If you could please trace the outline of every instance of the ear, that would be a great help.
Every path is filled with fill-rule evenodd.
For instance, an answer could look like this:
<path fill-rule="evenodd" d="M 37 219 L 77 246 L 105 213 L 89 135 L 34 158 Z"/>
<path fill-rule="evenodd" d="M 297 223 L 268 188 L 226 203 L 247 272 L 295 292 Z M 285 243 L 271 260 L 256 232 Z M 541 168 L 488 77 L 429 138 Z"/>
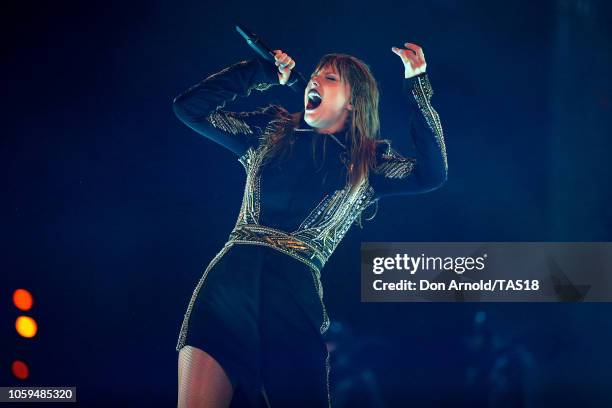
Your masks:
<path fill-rule="evenodd" d="M 352 111 L 353 109 L 353 105 L 349 103 L 348 103 L 346 108 L 347 108 L 348 111 Z"/>

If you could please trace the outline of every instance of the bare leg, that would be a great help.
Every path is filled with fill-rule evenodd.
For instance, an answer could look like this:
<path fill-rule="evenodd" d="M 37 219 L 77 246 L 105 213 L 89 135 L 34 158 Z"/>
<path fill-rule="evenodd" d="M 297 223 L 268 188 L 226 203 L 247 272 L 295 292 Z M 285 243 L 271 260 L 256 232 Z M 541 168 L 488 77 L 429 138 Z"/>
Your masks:
<path fill-rule="evenodd" d="M 231 383 L 220 364 L 203 350 L 190 346 L 185 346 L 179 351 L 178 372 L 178 408 L 225 408 L 229 406 L 233 395 L 233 391 Z"/>

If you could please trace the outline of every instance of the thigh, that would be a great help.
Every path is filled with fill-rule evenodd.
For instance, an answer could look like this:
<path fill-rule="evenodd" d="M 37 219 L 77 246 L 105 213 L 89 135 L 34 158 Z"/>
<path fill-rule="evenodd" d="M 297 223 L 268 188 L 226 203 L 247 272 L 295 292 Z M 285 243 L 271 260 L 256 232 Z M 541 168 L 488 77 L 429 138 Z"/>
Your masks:
<path fill-rule="evenodd" d="M 300 262 L 281 254 L 269 256 L 263 267 L 262 274 L 260 310 L 261 366 L 262 377 L 267 396 L 272 407 L 281 406 L 328 407 L 328 355 L 325 343 L 320 333 L 320 325 L 322 313 L 321 303 L 310 271 Z"/>
<path fill-rule="evenodd" d="M 202 350 L 190 346 L 186 346 L 181 349 L 179 353 L 178 380 L 178 407 L 185 407 L 202 406 L 213 407 L 228 407 L 232 398 L 232 386 L 222 367 L 208 354 Z"/>

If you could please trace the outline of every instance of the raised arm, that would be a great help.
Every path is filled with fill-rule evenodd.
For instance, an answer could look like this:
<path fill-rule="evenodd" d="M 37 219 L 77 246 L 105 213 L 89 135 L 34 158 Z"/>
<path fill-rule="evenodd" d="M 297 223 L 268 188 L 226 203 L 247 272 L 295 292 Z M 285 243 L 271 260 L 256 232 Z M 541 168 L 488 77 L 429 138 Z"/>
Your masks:
<path fill-rule="evenodd" d="M 265 111 L 245 112 L 236 113 L 222 110 L 228 102 L 232 101 L 239 97 L 247 97 L 254 89 L 262 91 L 280 83 L 277 71 L 273 65 L 261 59 L 257 58 L 252 60 L 239 62 L 207 78 L 183 92 L 174 99 L 173 108 L 179 119 L 192 129 L 241 156 L 250 146 L 254 146 L 258 143 L 261 130 L 271 118 L 269 113 Z"/>
<path fill-rule="evenodd" d="M 406 157 L 394 150 L 389 142 L 381 143 L 377 151 L 377 163 L 375 167 L 370 173 L 370 182 L 378 198 L 393 195 L 423 193 L 439 188 L 447 179 L 447 160 L 446 151 L 442 128 L 438 114 L 431 104 L 431 99 L 433 91 L 427 75 L 424 71 L 426 66 L 421 48 L 413 44 L 407 44 L 410 50 L 400 50 L 394 47 L 394 51 L 404 59 L 408 59 L 403 87 L 403 91 L 406 102 L 406 114 L 410 117 L 408 132 L 413 138 L 416 151 L 415 157 Z M 406 56 L 400 52 L 405 51 Z"/>

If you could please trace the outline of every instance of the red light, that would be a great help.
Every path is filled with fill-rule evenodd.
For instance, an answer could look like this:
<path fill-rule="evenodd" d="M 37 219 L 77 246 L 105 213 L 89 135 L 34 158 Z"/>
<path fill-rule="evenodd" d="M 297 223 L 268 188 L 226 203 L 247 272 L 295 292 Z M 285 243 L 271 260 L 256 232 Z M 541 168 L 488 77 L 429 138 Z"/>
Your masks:
<path fill-rule="evenodd" d="M 21 380 L 24 380 L 28 378 L 29 374 L 29 369 L 26 363 L 22 361 L 18 360 L 17 360 L 12 363 L 11 369 L 12 367 L 12 372 L 15 377 Z"/>

